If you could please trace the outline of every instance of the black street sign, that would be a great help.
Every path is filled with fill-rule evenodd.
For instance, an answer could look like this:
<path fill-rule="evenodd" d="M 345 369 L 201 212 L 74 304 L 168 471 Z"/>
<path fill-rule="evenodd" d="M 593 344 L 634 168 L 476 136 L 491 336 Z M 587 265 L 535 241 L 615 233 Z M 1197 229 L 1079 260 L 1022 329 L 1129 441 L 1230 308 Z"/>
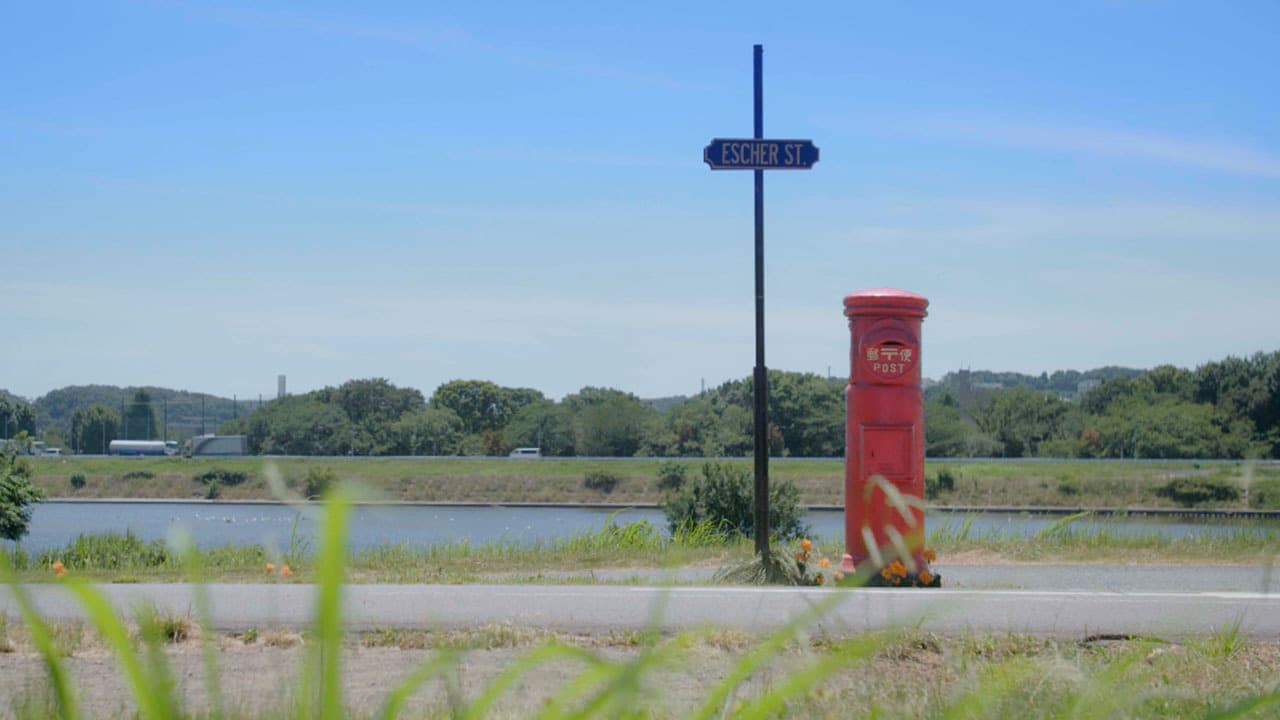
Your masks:
<path fill-rule="evenodd" d="M 754 170 L 795 169 L 810 169 L 819 159 L 819 149 L 809 140 L 783 139 L 729 139 L 715 138 L 704 150 L 704 161 L 714 170 L 726 170 L 741 169 Z"/>

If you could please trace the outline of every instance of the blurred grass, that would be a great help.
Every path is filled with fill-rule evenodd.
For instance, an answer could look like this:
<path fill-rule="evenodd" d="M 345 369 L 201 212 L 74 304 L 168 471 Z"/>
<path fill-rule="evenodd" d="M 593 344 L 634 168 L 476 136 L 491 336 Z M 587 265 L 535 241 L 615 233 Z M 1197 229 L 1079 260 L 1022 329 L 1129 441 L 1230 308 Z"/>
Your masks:
<path fill-rule="evenodd" d="M 31 653 L 48 678 L 43 695 L 33 683 L 15 701 L 17 717 L 137 715 L 154 720 L 200 717 L 286 718 L 397 717 L 404 711 L 426 717 L 647 718 L 653 717 L 742 718 L 791 717 L 963 718 L 1195 718 L 1273 717 L 1280 706 L 1280 642 L 1248 642 L 1233 625 L 1179 647 L 1153 639 L 1066 642 L 995 633 L 946 638 L 908 628 L 865 634 L 834 635 L 815 629 L 815 623 L 846 594 L 834 591 L 770 635 L 744 641 L 710 628 L 664 636 L 654 631 L 619 637 L 620 648 L 592 649 L 507 626 L 488 627 L 459 642 L 424 642 L 421 655 L 406 655 L 405 638 L 384 637 L 368 643 L 348 636 L 340 621 L 350 555 L 345 550 L 349 508 L 340 488 L 329 500 L 311 572 L 317 600 L 313 626 L 292 656 L 274 655 L 276 666 L 286 657 L 300 666 L 295 679 L 275 693 L 237 693 L 227 676 L 241 660 L 225 653 L 214 661 L 202 681 L 176 667 L 181 659 L 166 645 L 185 642 L 192 625 L 142 609 L 133 613 L 139 630 L 131 633 L 124 616 L 79 572 L 62 581 L 87 614 L 101 644 L 111 653 L 130 698 L 130 708 L 80 707 L 82 687 L 71 681 L 64 658 L 71 651 L 42 619 L 10 567 L 11 554 L 0 554 L 0 581 L 9 585 L 22 617 L 25 641 L 6 624 L 0 628 L 7 644 Z M 574 555 L 611 550 L 653 552 L 652 542 L 678 546 L 646 529 L 614 526 L 560 549 Z M 347 665 L 356 653 L 391 652 L 378 679 L 383 698 L 376 716 L 369 700 L 354 708 Z M 533 645 L 493 670 L 470 674 L 462 651 L 482 646 L 492 652 Z M 148 552 L 111 554 L 111 545 L 125 540 L 81 543 L 87 558 L 155 562 Z M 1090 540 L 1066 520 L 1032 540 L 1044 544 Z M 204 556 L 187 547 L 178 561 L 191 581 L 207 573 Z M 227 699 L 237 701 L 227 715 L 222 709 Z M 403 560 L 388 550 L 383 559 Z"/>

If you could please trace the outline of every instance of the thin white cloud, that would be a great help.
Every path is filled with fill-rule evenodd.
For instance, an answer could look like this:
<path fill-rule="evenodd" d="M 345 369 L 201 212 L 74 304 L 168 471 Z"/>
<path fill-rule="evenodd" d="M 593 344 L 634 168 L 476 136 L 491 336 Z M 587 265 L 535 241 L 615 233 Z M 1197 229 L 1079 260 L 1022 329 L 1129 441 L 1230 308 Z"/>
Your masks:
<path fill-rule="evenodd" d="M 1083 246 L 1111 241 L 1134 241 L 1238 243 L 1280 245 L 1280 210 L 1247 205 L 1115 200 L 1111 202 L 1078 203 L 1044 200 L 939 197 L 921 199 L 917 204 L 895 207 L 893 214 L 847 227 L 848 238 L 861 245 L 872 247 L 908 242 L 944 246 L 962 243 L 966 246 L 1019 247 L 1041 243 L 1059 243 L 1066 239 Z"/>
<path fill-rule="evenodd" d="M 1280 178 L 1280 154 L 1242 142 L 1206 140 L 1147 131 L 1083 125 L 1046 124 L 1012 121 L 1004 118 L 960 113 L 938 113 L 921 115 L 858 115 L 828 122 L 841 126 L 856 125 L 859 130 L 934 140 L 955 141 L 1065 154 L 1084 154 L 1151 161 L 1251 177 Z"/>

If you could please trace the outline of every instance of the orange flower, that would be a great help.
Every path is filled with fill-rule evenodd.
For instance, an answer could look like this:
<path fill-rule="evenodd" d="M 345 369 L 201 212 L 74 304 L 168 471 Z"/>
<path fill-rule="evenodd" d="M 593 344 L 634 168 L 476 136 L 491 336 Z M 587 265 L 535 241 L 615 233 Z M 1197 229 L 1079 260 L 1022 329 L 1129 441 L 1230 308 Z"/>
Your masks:
<path fill-rule="evenodd" d="M 923 585 L 928 585 L 933 581 L 933 576 L 927 571 L 921 571 L 918 576 L 920 581 Z"/>
<path fill-rule="evenodd" d="M 280 575 L 283 577 L 292 577 L 293 573 L 288 564 L 283 564 L 280 569 Z"/>
<path fill-rule="evenodd" d="M 902 562 L 894 559 L 889 565 L 887 569 L 891 575 L 905 577 L 906 573 L 906 569 Z"/>
<path fill-rule="evenodd" d="M 266 574 L 274 574 L 276 570 L 274 563 L 267 562 L 265 566 L 265 570 Z"/>
<path fill-rule="evenodd" d="M 929 562 L 933 562 L 936 560 L 937 556 L 935 551 L 929 549 L 925 549 L 922 554 L 924 559 Z"/>
<path fill-rule="evenodd" d="M 830 566 L 830 562 L 828 558 L 824 557 L 819 560 L 819 566 L 825 568 Z"/>
<path fill-rule="evenodd" d="M 845 576 L 843 572 L 837 570 L 833 573 L 833 577 L 836 582 L 839 582 L 843 580 Z"/>
<path fill-rule="evenodd" d="M 817 585 L 823 585 L 824 583 L 824 578 L 822 574 L 818 574 L 815 579 Z"/>
<path fill-rule="evenodd" d="M 66 576 L 67 572 L 68 572 L 64 565 L 61 561 L 55 561 L 51 564 L 51 568 L 56 576 L 60 578 Z"/>
<path fill-rule="evenodd" d="M 812 548 L 812 542 L 807 538 L 802 539 L 800 545 L 803 552 L 809 552 Z"/>

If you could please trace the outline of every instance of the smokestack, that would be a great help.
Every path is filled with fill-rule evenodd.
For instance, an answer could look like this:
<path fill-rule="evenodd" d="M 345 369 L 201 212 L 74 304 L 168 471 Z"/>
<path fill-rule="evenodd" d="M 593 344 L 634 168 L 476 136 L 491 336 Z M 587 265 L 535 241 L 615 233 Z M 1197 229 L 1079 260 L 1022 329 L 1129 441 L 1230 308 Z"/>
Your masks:
<path fill-rule="evenodd" d="M 277 398 L 282 400 L 286 395 L 286 375 L 280 374 L 278 377 L 278 391 Z"/>

